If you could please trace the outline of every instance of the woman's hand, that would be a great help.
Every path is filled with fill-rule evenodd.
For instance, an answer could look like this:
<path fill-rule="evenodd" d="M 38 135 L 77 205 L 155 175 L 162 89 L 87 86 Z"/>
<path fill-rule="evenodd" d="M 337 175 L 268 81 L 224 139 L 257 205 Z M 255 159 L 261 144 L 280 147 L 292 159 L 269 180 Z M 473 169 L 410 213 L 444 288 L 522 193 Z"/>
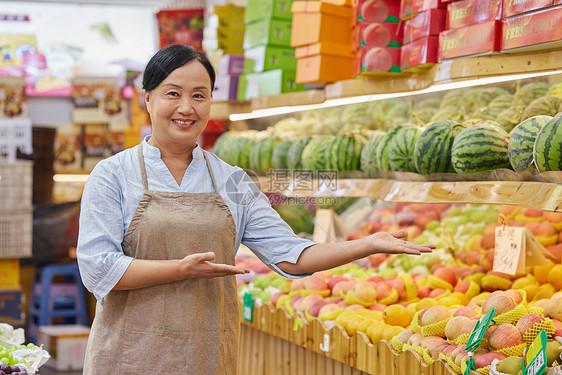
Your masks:
<path fill-rule="evenodd" d="M 239 274 L 249 273 L 249 269 L 225 264 L 219 264 L 211 262 L 215 259 L 215 255 L 212 251 L 205 253 L 198 253 L 189 255 L 179 261 L 178 268 L 178 279 L 181 280 L 188 278 L 202 278 L 207 279 L 217 277 L 221 277 Z"/>
<path fill-rule="evenodd" d="M 374 253 L 401 254 L 400 253 L 415 255 L 431 252 L 436 247 L 430 244 L 426 245 L 420 245 L 406 240 L 408 233 L 404 229 L 391 232 L 379 232 L 369 235 L 365 239 L 368 243 L 370 250 Z"/>

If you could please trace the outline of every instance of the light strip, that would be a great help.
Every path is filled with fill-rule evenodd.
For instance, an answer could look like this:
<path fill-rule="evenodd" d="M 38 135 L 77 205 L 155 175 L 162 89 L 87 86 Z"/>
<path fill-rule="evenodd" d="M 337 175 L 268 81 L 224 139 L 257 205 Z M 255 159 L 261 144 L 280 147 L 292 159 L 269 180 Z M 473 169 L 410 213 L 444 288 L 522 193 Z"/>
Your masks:
<path fill-rule="evenodd" d="M 354 104 L 395 98 L 408 96 L 412 96 L 470 87 L 504 82 L 553 75 L 562 73 L 562 69 L 554 71 L 522 74 L 481 78 L 469 80 L 436 84 L 422 90 L 394 93 L 366 95 L 336 99 L 328 99 L 322 103 L 296 106 L 287 106 L 255 110 L 249 113 L 230 114 L 229 120 L 233 121 L 246 120 L 266 117 L 297 112 Z"/>
<path fill-rule="evenodd" d="M 52 179 L 56 182 L 86 182 L 88 178 L 89 174 L 55 174 Z"/>

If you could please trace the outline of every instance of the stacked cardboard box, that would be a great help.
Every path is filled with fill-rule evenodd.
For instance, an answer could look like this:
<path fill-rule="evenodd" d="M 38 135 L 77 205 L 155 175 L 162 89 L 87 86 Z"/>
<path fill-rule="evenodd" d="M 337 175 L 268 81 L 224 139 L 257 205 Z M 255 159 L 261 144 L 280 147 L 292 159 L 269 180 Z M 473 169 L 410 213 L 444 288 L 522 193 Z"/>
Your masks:
<path fill-rule="evenodd" d="M 239 77 L 243 72 L 244 62 L 244 56 L 240 55 L 236 55 L 226 54 L 221 57 L 218 63 L 216 80 L 215 83 L 215 88 L 213 94 L 213 101 L 233 101 L 237 100 L 238 83 Z"/>
<path fill-rule="evenodd" d="M 351 15 L 351 8 L 345 4 L 336 4 L 324 1 L 295 1 L 292 5 L 293 20 L 292 29 L 291 46 L 296 47 L 297 71 L 296 82 L 314 85 L 323 85 L 327 83 L 353 78 L 353 54 L 349 47 L 351 36 L 349 26 Z"/>
<path fill-rule="evenodd" d="M 244 18 L 246 29 L 244 37 L 244 59 L 243 74 L 239 77 L 237 98 L 241 101 L 252 99 L 259 96 L 264 96 L 303 90 L 304 85 L 297 85 L 295 81 L 296 71 L 296 62 L 294 50 L 291 46 L 291 6 L 292 0 L 248 0 Z"/>
<path fill-rule="evenodd" d="M 448 30 L 441 33 L 439 41 L 439 60 L 449 59 L 457 57 L 475 55 L 490 54 L 499 51 L 500 44 L 502 0 L 463 0 L 456 2 L 450 3 L 447 8 L 447 26 Z"/>
<path fill-rule="evenodd" d="M 400 57 L 404 28 L 399 18 L 400 0 L 354 0 L 352 4 L 352 40 L 351 44 L 355 56 L 354 69 L 354 75 L 376 75 L 401 73 Z"/>
<path fill-rule="evenodd" d="M 562 0 L 521 0 L 516 2 L 504 0 L 503 13 L 502 33 L 501 50 L 507 52 L 517 52 L 548 49 L 562 47 L 562 24 L 560 21 L 562 18 Z"/>
<path fill-rule="evenodd" d="M 244 17 L 245 7 L 237 6 L 230 4 L 225 5 L 215 5 L 210 7 L 206 25 L 204 31 L 203 47 L 208 54 L 212 54 L 216 51 L 220 51 L 220 55 L 225 54 L 232 54 L 243 55 L 243 45 L 245 29 Z"/>
<path fill-rule="evenodd" d="M 438 56 L 439 34 L 446 29 L 446 9 L 437 8 L 425 10 L 405 21 L 404 32 L 404 44 L 401 51 L 401 67 L 404 72 L 413 72 L 428 68 L 438 62 Z"/>

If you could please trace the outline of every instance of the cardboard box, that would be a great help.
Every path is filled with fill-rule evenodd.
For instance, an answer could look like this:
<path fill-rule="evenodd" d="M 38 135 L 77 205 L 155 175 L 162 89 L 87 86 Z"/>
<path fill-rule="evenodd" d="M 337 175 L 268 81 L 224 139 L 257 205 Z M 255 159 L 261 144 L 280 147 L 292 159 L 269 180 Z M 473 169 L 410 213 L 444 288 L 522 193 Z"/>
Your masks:
<path fill-rule="evenodd" d="M 422 12 L 405 22 L 403 36 L 404 34 L 403 43 L 406 44 L 410 43 L 418 39 L 430 36 L 438 36 L 440 32 L 446 29 L 446 9 L 431 9 L 426 11 Z"/>
<path fill-rule="evenodd" d="M 215 88 L 213 94 L 212 100 L 216 102 L 227 101 L 236 101 L 237 98 L 238 82 L 239 75 L 233 76 L 228 76 L 220 75 L 216 77 Z"/>
<path fill-rule="evenodd" d="M 278 69 L 264 72 L 244 74 L 239 77 L 237 100 L 240 101 L 246 101 L 261 96 L 275 95 L 288 92 L 302 91 L 305 89 L 304 85 L 296 83 L 296 71 L 292 71 Z"/>
<path fill-rule="evenodd" d="M 401 71 L 401 65 L 400 61 L 401 55 L 401 48 L 375 47 L 371 47 L 363 46 L 356 51 L 354 63 L 354 75 L 384 75 L 400 73 Z"/>
<path fill-rule="evenodd" d="M 259 21 L 247 25 L 243 45 L 245 49 L 260 45 L 269 45 L 283 47 L 289 47 L 291 43 L 291 20 L 286 20 L 267 19 Z"/>
<path fill-rule="evenodd" d="M 465 56 L 488 54 L 499 51 L 500 43 L 501 25 L 501 21 L 493 21 L 484 23 L 471 25 L 442 32 L 439 37 L 439 61 L 458 57 Z"/>
<path fill-rule="evenodd" d="M 11 259 L 0 259 L 0 288 L 15 288 L 20 286 L 20 263 L 19 259 L 13 258 Z"/>
<path fill-rule="evenodd" d="M 352 40 L 351 44 L 352 50 L 356 50 L 359 46 L 370 46 L 389 47 L 400 48 L 404 37 L 402 23 L 372 23 L 360 22 L 351 30 Z"/>
<path fill-rule="evenodd" d="M 244 19 L 246 23 L 251 23 L 258 20 L 275 18 L 278 19 L 291 20 L 292 16 L 291 10 L 292 0 L 247 0 Z"/>
<path fill-rule="evenodd" d="M 290 46 L 295 47 L 318 43 L 323 43 L 346 44 L 351 40 L 350 22 L 351 14 L 351 8 L 317 1 L 294 1 L 292 7 L 293 16 L 292 23 L 292 32 Z"/>
<path fill-rule="evenodd" d="M 21 307 L 22 303 L 22 296 L 21 287 L 17 287 L 8 289 L 0 289 L 0 321 L 3 321 L 3 317 L 18 320 L 23 318 Z"/>
<path fill-rule="evenodd" d="M 324 85 L 329 83 L 353 78 L 353 72 L 354 56 L 347 45 L 342 45 L 326 43 L 318 43 L 316 44 L 299 47 L 294 51 L 297 58 L 296 83 L 316 85 Z"/>
<path fill-rule="evenodd" d="M 414 41 L 414 42 L 404 45 L 401 50 L 401 67 L 403 72 L 415 72 L 429 68 L 438 62 L 438 58 L 439 36 L 428 36 Z"/>
<path fill-rule="evenodd" d="M 245 49 L 244 56 L 243 73 L 247 73 L 267 71 L 277 69 L 295 70 L 297 63 L 295 56 L 295 52 L 294 48 L 288 48 L 269 46 L 257 46 L 246 50 Z"/>
<path fill-rule="evenodd" d="M 559 47 L 562 43 L 562 6 L 557 6 L 551 8 L 509 18 L 504 20 L 502 34 L 501 51 L 525 51 L 546 49 Z"/>
<path fill-rule="evenodd" d="M 49 325 L 39 327 L 38 344 L 43 345 L 45 350 L 49 352 L 51 358 L 46 362 L 45 366 L 59 371 L 72 371 L 81 370 L 83 366 L 87 343 L 90 329 L 88 327 L 79 325 Z"/>
<path fill-rule="evenodd" d="M 218 66 L 218 75 L 237 76 L 243 73 L 244 63 L 244 56 L 240 55 L 229 54 L 225 54 L 219 59 Z"/>
<path fill-rule="evenodd" d="M 449 4 L 447 8 L 447 29 L 452 29 L 474 24 L 488 22 L 501 19 L 502 11 L 502 0 L 464 0 Z"/>
<path fill-rule="evenodd" d="M 390 22 L 395 23 L 400 21 L 400 0 L 353 0 L 352 3 L 353 12 L 352 13 L 354 22 Z"/>
<path fill-rule="evenodd" d="M 447 8 L 447 3 L 442 0 L 402 0 L 400 6 L 400 19 L 404 20 L 408 19 L 417 14 L 430 9 L 443 8 Z"/>
<path fill-rule="evenodd" d="M 560 0 L 516 0 L 518 1 L 510 0 L 503 0 L 503 18 L 507 18 L 516 15 L 532 11 L 534 11 L 554 5 L 561 4 Z"/>

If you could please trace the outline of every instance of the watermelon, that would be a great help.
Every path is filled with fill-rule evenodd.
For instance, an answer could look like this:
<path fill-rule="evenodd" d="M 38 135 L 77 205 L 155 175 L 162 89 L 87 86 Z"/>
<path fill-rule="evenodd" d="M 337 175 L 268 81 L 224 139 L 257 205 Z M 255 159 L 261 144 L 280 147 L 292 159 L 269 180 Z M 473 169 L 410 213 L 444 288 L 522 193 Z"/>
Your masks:
<path fill-rule="evenodd" d="M 249 169 L 249 156 L 252 148 L 255 142 L 252 138 L 241 136 L 238 137 L 234 137 L 228 141 L 223 144 L 226 146 L 224 151 L 221 152 L 225 155 L 225 161 L 230 164 L 238 166 L 243 169 Z"/>
<path fill-rule="evenodd" d="M 554 116 L 558 113 L 558 109 L 562 103 L 562 99 L 555 97 L 546 96 L 539 98 L 530 103 L 523 113 L 522 120 L 528 119 L 528 118 L 540 115 Z"/>
<path fill-rule="evenodd" d="M 525 107 L 523 106 L 515 106 L 507 109 L 501 112 L 498 116 L 496 120 L 500 125 L 506 132 L 509 132 L 517 125 L 522 121 L 523 111 L 524 113 Z"/>
<path fill-rule="evenodd" d="M 277 138 L 273 137 L 267 137 L 262 139 L 255 142 L 251 149 L 249 157 L 249 168 L 259 175 L 266 175 L 269 170 L 273 168 L 272 158 L 274 150 L 278 143 Z"/>
<path fill-rule="evenodd" d="M 226 143 L 233 137 L 232 132 L 225 132 L 219 136 L 215 142 L 213 146 L 213 153 L 217 155 L 220 159 L 224 159 L 224 155 L 223 150 L 225 150 L 224 144 Z"/>
<path fill-rule="evenodd" d="M 420 101 L 415 103 L 415 109 L 420 110 L 418 109 L 427 108 L 434 108 L 439 109 L 441 102 L 441 100 L 437 98 L 427 98 L 429 99 L 424 99 Z"/>
<path fill-rule="evenodd" d="M 378 143 L 377 147 L 375 151 L 375 159 L 377 164 L 376 168 L 380 171 L 386 172 L 390 171 L 389 155 L 389 151 L 390 145 L 392 140 L 399 130 L 403 128 L 403 126 L 399 126 L 390 130 L 384 135 L 383 135 Z"/>
<path fill-rule="evenodd" d="M 460 122 L 464 121 L 466 115 L 464 111 L 458 107 L 445 107 L 440 109 L 430 118 L 429 123 L 437 122 L 438 121 L 450 119 L 455 121 Z"/>
<path fill-rule="evenodd" d="M 531 82 L 520 87 L 515 94 L 513 99 L 512 106 L 526 106 L 530 104 L 534 100 L 540 97 L 545 96 L 551 87 L 550 83 L 544 82 Z"/>
<path fill-rule="evenodd" d="M 418 125 L 422 126 L 428 123 L 433 116 L 439 111 L 437 108 L 427 107 L 425 108 L 419 108 L 415 110 L 412 111 L 410 119 L 413 123 L 420 124 Z"/>
<path fill-rule="evenodd" d="M 461 106 L 465 108 L 467 112 L 471 112 L 487 106 L 494 99 L 502 95 L 510 94 L 509 92 L 502 88 L 496 87 L 492 87 L 488 88 L 473 88 L 468 90 L 464 96 L 462 101 Z"/>
<path fill-rule="evenodd" d="M 452 120 L 443 120 L 431 124 L 423 131 L 416 142 L 414 152 L 414 160 L 417 172 L 424 175 L 435 173 L 454 173 L 455 171 L 451 163 L 451 155 L 453 142 L 457 135 L 467 127 Z"/>
<path fill-rule="evenodd" d="M 542 129 L 537 136 L 534 146 L 533 154 L 535 163 L 535 165 L 540 172 L 551 171 L 562 171 L 562 114 L 558 114 L 549 121 Z"/>
<path fill-rule="evenodd" d="M 389 150 L 389 166 L 392 171 L 411 172 L 417 172 L 413 156 L 416 142 L 419 136 L 424 131 L 419 127 L 404 127 L 398 131 L 390 143 Z"/>
<path fill-rule="evenodd" d="M 313 136 L 310 140 L 304 149 L 302 153 L 302 161 L 303 169 L 308 170 L 322 170 L 326 169 L 326 150 L 329 146 L 331 141 L 335 136 Z"/>
<path fill-rule="evenodd" d="M 510 107 L 513 100 L 513 95 L 508 93 L 509 94 L 503 94 L 499 96 L 496 97 L 488 103 L 488 107 L 492 108 L 496 108 L 497 107 L 505 109 Z"/>
<path fill-rule="evenodd" d="M 551 86 L 551 87 L 547 93 L 546 95 L 549 96 L 557 97 L 562 99 L 562 81 L 561 81 Z"/>
<path fill-rule="evenodd" d="M 462 102 L 467 92 L 467 90 L 462 90 L 458 89 L 460 90 L 452 90 L 446 93 L 441 100 L 440 109 L 443 109 L 451 107 L 457 108 L 462 106 Z"/>
<path fill-rule="evenodd" d="M 363 148 L 361 154 L 361 160 L 360 162 L 361 170 L 365 172 L 369 176 L 375 175 L 378 170 L 377 164 L 376 153 L 376 148 L 379 142 L 386 133 L 381 131 L 377 131 L 372 134 L 370 138 Z"/>
<path fill-rule="evenodd" d="M 338 136 L 331 140 L 331 141 L 326 149 L 326 169 L 330 170 L 343 171 L 359 170 L 360 168 L 361 151 L 364 145 L 363 138 L 352 135 L 346 136 Z"/>
<path fill-rule="evenodd" d="M 273 168 L 278 169 L 287 169 L 288 167 L 287 162 L 287 158 L 288 152 L 290 148 L 293 144 L 293 141 L 286 140 L 279 143 L 274 150 L 273 154 L 272 159 Z"/>
<path fill-rule="evenodd" d="M 525 120 L 515 127 L 510 134 L 509 144 L 508 145 L 508 154 L 511 165 L 516 172 L 520 172 L 529 171 L 535 169 L 533 165 L 533 150 L 536 138 L 541 129 L 553 118 L 550 116 L 539 115 Z"/>
<path fill-rule="evenodd" d="M 294 232 L 296 234 L 305 233 L 312 234 L 314 229 L 314 218 L 312 214 L 309 209 L 305 206 L 301 204 L 281 204 L 274 206 L 274 208 L 282 219 L 285 221 Z"/>
<path fill-rule="evenodd" d="M 287 156 L 287 165 L 288 169 L 295 170 L 301 170 L 302 168 L 301 156 L 304 149 L 308 143 L 310 139 L 309 137 L 304 137 L 292 144 L 292 145 L 288 151 Z"/>
<path fill-rule="evenodd" d="M 453 143 L 451 159 L 454 170 L 458 173 L 466 173 L 482 171 L 501 168 L 509 168 L 510 164 L 508 154 L 508 148 L 506 144 L 507 132 L 501 128 L 487 123 L 481 123 L 465 128 L 455 139 Z"/>

